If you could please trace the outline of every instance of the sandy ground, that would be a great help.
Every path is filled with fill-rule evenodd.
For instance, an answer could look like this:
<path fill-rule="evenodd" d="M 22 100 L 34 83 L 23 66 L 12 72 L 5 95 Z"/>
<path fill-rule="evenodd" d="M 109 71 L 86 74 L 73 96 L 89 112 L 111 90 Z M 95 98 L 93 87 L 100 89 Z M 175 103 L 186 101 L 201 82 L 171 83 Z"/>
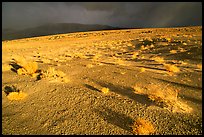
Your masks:
<path fill-rule="evenodd" d="M 168 28 L 135 29 L 123 30 L 100 31 L 74 33 L 22 39 L 2 42 L 2 134 L 6 135 L 11 134 L 68 134 L 107 135 L 118 134 L 131 135 L 133 134 L 131 125 L 136 119 L 141 118 L 146 119 L 154 125 L 155 132 L 151 134 L 167 135 L 170 134 L 195 135 L 202 134 L 202 26 L 196 27 Z M 38 65 L 38 69 L 42 71 L 47 71 L 50 67 L 56 70 L 64 72 L 67 76 L 49 78 L 39 78 L 28 75 L 19 75 L 13 69 L 12 60 L 20 57 L 24 57 L 28 61 L 36 61 Z M 161 94 L 167 93 L 169 91 L 178 93 L 177 97 L 174 101 L 171 109 L 157 103 L 157 100 L 151 100 L 148 95 L 152 93 Z M 8 88 L 14 86 L 27 95 L 25 98 L 17 100 L 9 100 L 9 94 L 14 91 L 8 91 Z M 109 88 L 109 93 L 103 93 L 101 88 Z M 181 107 L 174 108 L 175 104 L 180 104 Z M 168 65 L 177 67 L 170 70 Z M 61 80 L 65 77 L 69 80 L 65 82 Z"/>

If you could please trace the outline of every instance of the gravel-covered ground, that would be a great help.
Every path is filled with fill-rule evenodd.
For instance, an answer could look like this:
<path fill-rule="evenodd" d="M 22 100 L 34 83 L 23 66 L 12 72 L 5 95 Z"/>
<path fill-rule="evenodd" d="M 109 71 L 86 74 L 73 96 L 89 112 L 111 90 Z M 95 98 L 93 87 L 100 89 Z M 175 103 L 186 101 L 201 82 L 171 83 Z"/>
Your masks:
<path fill-rule="evenodd" d="M 2 134 L 6 135 L 33 134 L 41 135 L 54 134 L 97 135 L 133 135 L 131 126 L 136 119 L 142 118 L 147 120 L 153 124 L 155 132 L 151 134 L 162 135 L 198 135 L 202 134 L 202 26 L 196 27 L 170 28 L 140 29 L 118 30 L 74 33 L 22 39 L 2 42 Z M 15 65 L 11 65 L 12 58 L 16 59 L 20 57 L 24 57 L 28 61 L 36 61 L 38 65 L 38 69 L 42 71 L 47 71 L 50 67 L 65 73 L 66 75 L 57 79 L 57 76 L 52 79 L 32 77 L 29 75 L 19 75 L 14 70 Z M 182 107 L 175 109 L 169 109 L 150 99 L 146 93 L 156 92 L 158 94 L 168 93 L 169 89 L 179 93 L 174 104 L 180 103 Z M 14 86 L 28 96 L 20 100 L 9 100 L 6 88 Z M 177 67 L 180 71 L 169 70 L 165 64 L 173 65 Z M 142 93 L 135 92 L 134 85 L 140 88 Z M 109 88 L 109 93 L 103 93 L 101 88 Z M 62 82 L 63 77 L 69 78 L 69 82 Z M 153 86 L 157 86 L 156 90 L 151 90 Z"/>

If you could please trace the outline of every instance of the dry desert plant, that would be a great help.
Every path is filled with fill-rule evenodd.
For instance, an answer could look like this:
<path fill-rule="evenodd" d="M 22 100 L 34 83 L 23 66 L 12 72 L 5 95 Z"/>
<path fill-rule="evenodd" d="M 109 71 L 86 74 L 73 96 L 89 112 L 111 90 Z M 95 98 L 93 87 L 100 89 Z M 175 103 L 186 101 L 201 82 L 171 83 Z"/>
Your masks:
<path fill-rule="evenodd" d="M 74 56 L 74 58 L 86 59 L 87 57 L 82 53 L 75 53 Z"/>
<path fill-rule="evenodd" d="M 143 59 L 146 57 L 143 55 L 142 55 L 138 58 Z"/>
<path fill-rule="evenodd" d="M 127 46 L 132 47 L 135 45 L 131 43 L 127 43 Z"/>
<path fill-rule="evenodd" d="M 17 71 L 18 74 L 21 75 L 25 75 L 27 73 L 25 69 L 23 68 L 19 68 Z"/>
<path fill-rule="evenodd" d="M 138 135 L 149 135 L 154 133 L 155 131 L 153 124 L 149 121 L 144 119 L 145 118 L 139 118 L 135 121 L 134 122 L 131 127 L 132 129 L 133 134 Z"/>
<path fill-rule="evenodd" d="M 164 38 L 169 42 L 171 42 L 171 38 Z"/>
<path fill-rule="evenodd" d="M 179 48 L 179 51 L 182 52 L 186 52 L 186 50 L 182 48 Z"/>
<path fill-rule="evenodd" d="M 202 70 L 202 64 L 198 64 L 196 65 L 199 70 Z"/>
<path fill-rule="evenodd" d="M 38 66 L 37 62 L 29 62 L 24 66 L 23 67 L 26 71 L 28 74 L 32 74 L 36 73 L 36 72 L 38 68 Z"/>
<path fill-rule="evenodd" d="M 24 67 L 27 63 L 26 59 L 23 57 L 17 56 L 12 59 L 16 64 L 17 64 L 22 67 L 23 65 Z"/>
<path fill-rule="evenodd" d="M 27 95 L 27 94 L 21 91 L 14 86 L 13 85 L 11 86 L 6 86 L 4 90 L 7 95 L 7 98 L 10 100 L 20 100 L 24 99 Z"/>
<path fill-rule="evenodd" d="M 150 48 L 154 48 L 155 47 L 152 43 L 150 46 Z"/>
<path fill-rule="evenodd" d="M 133 85 L 134 92 L 138 94 L 145 94 L 143 88 L 139 87 L 141 86 L 136 85 L 134 87 Z"/>
<path fill-rule="evenodd" d="M 43 63 L 51 63 L 50 59 L 43 58 L 43 60 L 42 58 Z"/>
<path fill-rule="evenodd" d="M 127 63 L 123 60 L 119 58 L 120 59 L 116 58 L 115 62 L 116 60 L 116 64 L 123 66 L 128 66 L 128 64 L 125 64 Z"/>
<path fill-rule="evenodd" d="M 120 72 L 120 74 L 124 75 L 126 72 Z"/>
<path fill-rule="evenodd" d="M 140 70 L 140 72 L 145 72 L 146 70 L 146 69 L 142 67 Z"/>
<path fill-rule="evenodd" d="M 92 64 L 87 64 L 86 67 L 89 68 L 93 68 L 95 66 Z"/>
<path fill-rule="evenodd" d="M 17 92 L 13 92 L 9 93 L 10 94 L 6 97 L 10 100 L 20 100 L 24 99 L 27 95 L 27 94 L 21 91 Z"/>
<path fill-rule="evenodd" d="M 136 59 L 139 54 L 139 52 L 134 52 L 132 56 L 132 59 Z"/>
<path fill-rule="evenodd" d="M 143 44 L 140 48 L 142 50 L 146 50 L 147 48 L 147 46 L 146 48 Z"/>
<path fill-rule="evenodd" d="M 163 86 L 163 85 L 154 84 L 150 84 L 146 87 L 145 88 L 140 86 L 137 83 L 133 88 L 135 93 L 138 94 L 147 95 L 149 99 L 153 101 L 157 104 L 162 107 L 168 108 L 172 108 L 172 107 L 177 100 L 178 98 L 178 90 L 173 89 L 173 88 L 168 85 Z"/>
<path fill-rule="evenodd" d="M 51 67 L 47 70 L 46 71 L 42 71 L 41 79 L 42 78 L 47 78 L 48 79 L 52 82 L 56 82 L 60 81 L 61 82 L 66 82 L 64 83 L 71 81 L 65 76 L 67 75 L 63 72 L 58 70 L 55 70 L 55 68 Z"/>
<path fill-rule="evenodd" d="M 150 84 L 148 87 L 148 98 L 153 101 L 160 105 L 161 106 L 168 107 L 174 104 L 171 103 L 175 103 L 177 101 L 178 97 L 178 91 L 174 89 L 167 85 L 164 87 L 159 86 L 155 84 Z"/>
<path fill-rule="evenodd" d="M 177 66 L 169 64 L 163 64 L 165 68 L 168 72 L 172 72 L 175 73 L 180 72 L 180 70 Z"/>
<path fill-rule="evenodd" d="M 94 55 L 93 60 L 97 60 L 103 55 L 99 54 L 95 54 L 95 57 Z"/>
<path fill-rule="evenodd" d="M 140 86 L 137 84 L 133 87 L 134 89 L 134 91 L 136 94 L 147 95 L 150 100 L 154 101 L 157 105 L 170 111 L 173 112 L 191 113 L 193 110 L 192 108 L 185 103 L 178 99 L 178 95 L 179 91 L 174 88 L 168 84 L 169 85 L 162 86 L 164 85 L 154 84 L 149 84 L 148 86 L 144 87 Z"/>
<path fill-rule="evenodd" d="M 22 57 L 18 57 L 13 59 L 16 65 L 17 63 L 17 65 L 21 67 L 19 68 L 17 68 L 17 73 L 20 75 L 24 75 L 28 74 L 26 75 L 31 75 L 31 76 L 35 74 L 36 72 L 37 74 L 38 66 L 37 62 L 29 61 L 26 60 L 26 59 Z"/>
<path fill-rule="evenodd" d="M 164 62 L 164 58 L 160 57 L 156 56 L 158 57 L 152 57 L 151 59 L 157 62 L 162 63 Z"/>
<path fill-rule="evenodd" d="M 181 43 L 186 46 L 188 44 L 184 42 L 185 43 Z"/>
<path fill-rule="evenodd" d="M 183 65 L 187 65 L 189 63 L 182 61 L 179 62 Z"/>
<path fill-rule="evenodd" d="M 102 92 L 106 94 L 109 92 L 109 88 L 102 87 L 104 88 L 101 89 L 101 93 Z"/>
<path fill-rule="evenodd" d="M 169 52 L 173 54 L 177 53 L 177 50 L 172 50 Z"/>

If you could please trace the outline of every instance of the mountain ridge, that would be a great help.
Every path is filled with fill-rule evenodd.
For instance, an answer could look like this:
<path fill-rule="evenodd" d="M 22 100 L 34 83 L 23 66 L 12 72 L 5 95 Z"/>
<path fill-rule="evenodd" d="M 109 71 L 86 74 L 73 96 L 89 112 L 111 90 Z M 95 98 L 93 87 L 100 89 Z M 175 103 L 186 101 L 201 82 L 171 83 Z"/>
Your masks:
<path fill-rule="evenodd" d="M 2 41 L 7 40 L 11 40 L 24 38 L 28 38 L 42 36 L 50 35 L 67 33 L 80 32 L 94 31 L 105 30 L 110 30 L 127 29 L 125 28 L 115 27 L 107 25 L 93 24 L 88 24 L 70 23 L 48 23 L 50 24 L 46 24 L 35 27 L 23 29 L 23 30 L 8 29 L 3 29 L 2 32 Z"/>

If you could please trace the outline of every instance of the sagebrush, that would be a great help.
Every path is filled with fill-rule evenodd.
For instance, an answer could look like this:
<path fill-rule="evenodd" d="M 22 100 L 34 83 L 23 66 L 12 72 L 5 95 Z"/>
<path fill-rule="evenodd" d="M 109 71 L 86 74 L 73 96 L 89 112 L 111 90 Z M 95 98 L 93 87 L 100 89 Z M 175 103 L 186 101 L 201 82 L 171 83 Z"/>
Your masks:
<path fill-rule="evenodd" d="M 155 129 L 152 123 L 149 121 L 143 118 L 139 118 L 135 121 L 134 122 L 131 127 L 132 127 L 132 130 L 133 134 L 138 135 L 149 135 L 154 133 L 155 131 Z"/>
<path fill-rule="evenodd" d="M 29 75 L 33 76 L 37 74 L 34 73 L 37 73 L 38 69 L 38 65 L 37 62 L 33 61 L 28 61 L 24 58 L 22 57 L 17 57 L 12 60 L 14 60 L 14 64 L 15 63 L 19 66 L 21 67 L 17 69 L 17 73 L 20 75 Z"/>

